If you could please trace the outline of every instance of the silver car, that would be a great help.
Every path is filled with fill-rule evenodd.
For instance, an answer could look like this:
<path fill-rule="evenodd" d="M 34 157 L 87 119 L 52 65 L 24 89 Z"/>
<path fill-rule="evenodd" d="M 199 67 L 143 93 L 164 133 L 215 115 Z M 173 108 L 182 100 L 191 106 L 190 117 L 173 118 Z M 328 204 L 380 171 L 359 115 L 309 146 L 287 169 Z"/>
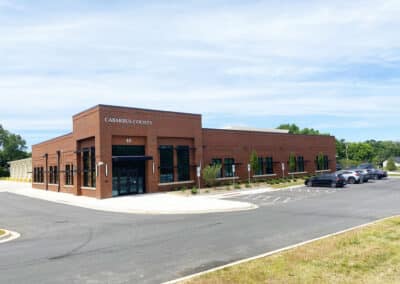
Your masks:
<path fill-rule="evenodd" d="M 364 181 L 363 175 L 358 171 L 354 170 L 342 170 L 335 173 L 340 174 L 342 174 L 348 184 L 363 183 Z"/>

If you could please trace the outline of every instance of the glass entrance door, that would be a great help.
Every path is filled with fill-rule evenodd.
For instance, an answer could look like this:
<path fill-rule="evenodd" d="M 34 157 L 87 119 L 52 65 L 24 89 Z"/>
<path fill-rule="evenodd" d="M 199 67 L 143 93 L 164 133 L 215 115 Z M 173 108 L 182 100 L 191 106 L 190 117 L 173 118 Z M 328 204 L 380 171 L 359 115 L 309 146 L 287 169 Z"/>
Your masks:
<path fill-rule="evenodd" d="M 144 183 L 144 161 L 132 161 L 127 160 L 123 161 L 113 161 L 113 196 L 117 196 L 131 194 L 140 194 L 145 192 Z"/>

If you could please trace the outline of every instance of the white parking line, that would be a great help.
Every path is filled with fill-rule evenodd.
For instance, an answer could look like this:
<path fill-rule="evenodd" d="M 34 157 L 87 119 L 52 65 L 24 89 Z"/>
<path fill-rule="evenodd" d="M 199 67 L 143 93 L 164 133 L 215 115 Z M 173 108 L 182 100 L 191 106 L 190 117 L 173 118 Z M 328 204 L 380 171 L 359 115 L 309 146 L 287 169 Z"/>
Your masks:
<path fill-rule="evenodd" d="M 273 202 L 274 203 L 281 199 L 281 197 L 278 197 L 274 199 Z"/>
<path fill-rule="evenodd" d="M 266 201 L 272 198 L 272 196 L 265 196 L 262 200 Z"/>
<path fill-rule="evenodd" d="M 290 201 L 292 199 L 290 197 L 286 198 L 283 202 L 284 203 L 286 203 Z"/>

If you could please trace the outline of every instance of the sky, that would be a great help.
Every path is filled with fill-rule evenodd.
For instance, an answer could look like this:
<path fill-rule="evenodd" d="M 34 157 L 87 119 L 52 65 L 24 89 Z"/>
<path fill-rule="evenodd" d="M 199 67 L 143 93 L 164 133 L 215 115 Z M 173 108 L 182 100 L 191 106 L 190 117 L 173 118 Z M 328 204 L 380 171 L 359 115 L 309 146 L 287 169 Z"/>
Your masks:
<path fill-rule="evenodd" d="M 380 140 L 400 140 L 399 122 L 400 118 L 400 0 L 309 1 L 199 0 L 172 0 L 120 1 L 96 0 L 40 1 L 0 0 L 0 123 L 5 128 L 24 137 L 29 145 L 72 131 L 72 115 L 97 104 L 107 104 L 176 111 L 199 113 L 203 115 L 203 127 L 220 128 L 231 126 L 244 126 L 262 128 L 274 128 L 283 123 L 295 123 L 301 127 L 311 127 L 349 141 Z"/>

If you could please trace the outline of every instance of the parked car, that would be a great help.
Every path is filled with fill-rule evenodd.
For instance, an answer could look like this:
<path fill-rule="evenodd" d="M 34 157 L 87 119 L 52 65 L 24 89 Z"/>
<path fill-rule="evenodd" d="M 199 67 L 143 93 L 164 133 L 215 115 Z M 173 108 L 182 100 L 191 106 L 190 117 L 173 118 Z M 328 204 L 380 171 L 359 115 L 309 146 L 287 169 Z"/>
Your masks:
<path fill-rule="evenodd" d="M 355 169 L 353 170 L 360 174 L 362 178 L 362 182 L 365 183 L 369 181 L 370 177 L 370 175 L 368 171 L 367 170 Z"/>
<path fill-rule="evenodd" d="M 383 177 L 387 177 L 387 172 L 379 169 L 376 169 L 373 164 L 369 163 L 362 163 L 364 164 L 360 164 L 358 168 L 360 169 L 367 170 L 371 179 L 376 179 L 374 180 L 385 178 Z"/>
<path fill-rule="evenodd" d="M 353 184 L 358 183 L 356 184 L 363 183 L 364 181 L 364 176 L 360 171 L 354 170 L 340 170 L 342 171 L 337 171 L 336 174 L 342 174 L 348 184 Z"/>
<path fill-rule="evenodd" d="M 329 186 L 333 188 L 340 187 L 344 187 L 346 183 L 346 181 L 343 175 L 334 173 L 330 173 L 332 174 L 324 174 L 317 176 L 315 176 L 305 180 L 305 185 L 309 187 L 316 186 Z"/>

